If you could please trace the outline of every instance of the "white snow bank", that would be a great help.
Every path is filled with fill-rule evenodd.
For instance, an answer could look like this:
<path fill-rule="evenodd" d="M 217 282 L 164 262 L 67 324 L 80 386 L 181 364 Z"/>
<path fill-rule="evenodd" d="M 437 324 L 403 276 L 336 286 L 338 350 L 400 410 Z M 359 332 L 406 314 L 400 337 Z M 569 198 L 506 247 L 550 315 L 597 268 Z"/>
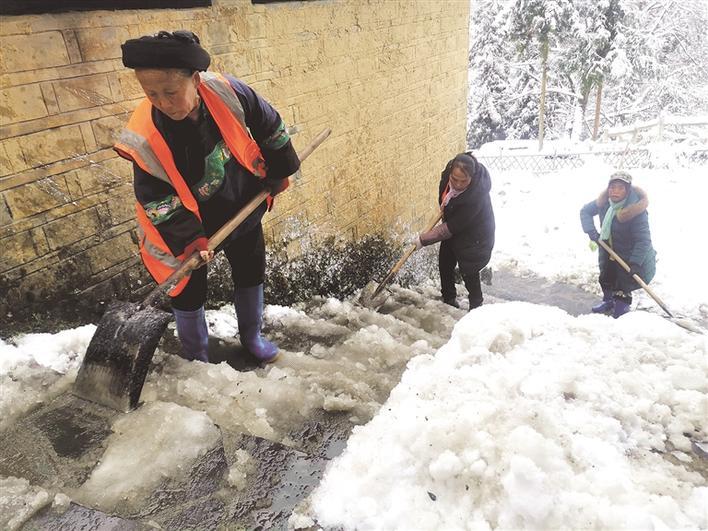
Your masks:
<path fill-rule="evenodd" d="M 221 434 L 207 415 L 172 403 L 153 402 L 144 405 L 139 409 L 118 418 L 112 427 L 114 433 L 107 440 L 107 448 L 100 463 L 93 471 L 90 477 L 80 488 L 74 498 L 83 504 L 110 512 L 120 507 L 122 512 L 131 512 L 143 505 L 145 499 L 165 478 L 180 478 L 187 474 L 196 459 L 215 446 Z"/>
<path fill-rule="evenodd" d="M 467 315 L 457 325 L 450 341 L 433 356 L 423 355 L 412 360 L 402 380 L 371 423 L 355 429 L 345 452 L 333 462 L 312 498 L 313 516 L 320 525 L 357 529 L 441 529 L 686 528 L 707 527 L 708 488 L 702 475 L 690 470 L 689 440 L 683 432 L 705 439 L 708 414 L 708 347 L 704 337 L 693 335 L 655 315 L 638 311 L 616 321 L 602 316 L 571 317 L 559 309 L 522 303 L 488 305 Z M 687 467 L 672 464 L 664 453 L 672 451 Z"/>
<path fill-rule="evenodd" d="M 43 333 L 22 335 L 13 339 L 13 344 L 0 339 L 0 429 L 4 429 L 16 418 L 40 402 L 48 400 L 69 388 L 75 379 L 75 375 L 95 330 L 95 325 L 87 325 L 74 329 L 64 330 L 55 334 Z"/>
<path fill-rule="evenodd" d="M 46 333 L 41 333 L 21 335 L 14 339 L 13 344 L 8 343 L 0 339 L 0 376 L 8 374 L 11 370 L 20 366 L 37 365 L 48 368 L 60 373 L 64 373 L 73 368 L 77 368 L 96 329 L 96 325 L 86 325 L 73 329 L 67 329 L 54 334 Z"/>

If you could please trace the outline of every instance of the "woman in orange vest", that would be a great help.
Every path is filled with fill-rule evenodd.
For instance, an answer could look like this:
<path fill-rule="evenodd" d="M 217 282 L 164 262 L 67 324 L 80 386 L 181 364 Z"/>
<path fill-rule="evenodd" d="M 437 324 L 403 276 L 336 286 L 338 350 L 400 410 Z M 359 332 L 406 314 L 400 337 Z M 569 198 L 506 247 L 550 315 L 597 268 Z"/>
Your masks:
<path fill-rule="evenodd" d="M 163 282 L 192 252 L 199 251 L 206 263 L 212 260 L 215 253 L 207 250 L 208 239 L 265 187 L 273 197 L 287 187 L 289 176 L 298 170 L 299 162 L 281 118 L 275 109 L 246 84 L 230 76 L 206 72 L 211 60 L 195 34 L 184 30 L 127 40 L 122 46 L 122 63 L 133 70 L 147 98 L 136 108 L 115 147 L 119 154 L 133 162 L 137 217 L 141 231 L 140 252 L 144 263 L 157 282 Z M 221 244 L 231 268 L 240 339 L 245 348 L 261 361 L 271 362 L 278 356 L 278 347 L 261 336 L 265 250 L 261 219 L 268 207 L 265 201 Z M 204 312 L 207 289 L 207 267 L 201 267 L 169 292 L 178 332 L 186 358 L 208 362 L 208 332 Z"/>

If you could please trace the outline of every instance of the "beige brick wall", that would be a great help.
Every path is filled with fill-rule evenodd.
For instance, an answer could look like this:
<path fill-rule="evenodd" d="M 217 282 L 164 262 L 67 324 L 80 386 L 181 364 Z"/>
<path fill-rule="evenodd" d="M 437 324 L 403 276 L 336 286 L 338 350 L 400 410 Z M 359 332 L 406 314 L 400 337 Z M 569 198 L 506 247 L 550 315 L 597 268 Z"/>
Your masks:
<path fill-rule="evenodd" d="M 133 75 L 120 63 L 120 42 L 162 29 L 193 29 L 212 54 L 212 69 L 231 73 L 249 83 L 277 108 L 287 123 L 300 131 L 293 137 L 296 148 L 303 148 L 324 126 L 333 129 L 332 137 L 303 165 L 302 179 L 278 199 L 275 210 L 266 216 L 266 233 L 270 239 L 285 235 L 294 224 L 311 236 L 338 234 L 353 238 L 394 227 L 421 226 L 432 213 L 435 184 L 445 160 L 465 147 L 469 0 L 330 0 L 253 5 L 247 0 L 215 0 L 211 8 L 179 10 L 103 11 L 49 15 L 4 17 L 0 25 L 0 299 L 10 305 L 45 300 L 62 291 L 110 296 L 136 276 L 137 265 L 130 166 L 110 150 L 112 139 L 142 95 Z"/>

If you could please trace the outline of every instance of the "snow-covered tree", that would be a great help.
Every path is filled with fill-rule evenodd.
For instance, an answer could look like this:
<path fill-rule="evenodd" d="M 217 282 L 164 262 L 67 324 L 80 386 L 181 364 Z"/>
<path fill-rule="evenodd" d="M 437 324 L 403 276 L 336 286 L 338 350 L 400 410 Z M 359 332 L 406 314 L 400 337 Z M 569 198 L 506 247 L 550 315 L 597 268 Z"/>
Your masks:
<path fill-rule="evenodd" d="M 472 0 L 470 70 L 471 81 L 468 144 L 473 147 L 494 138 L 535 138 L 539 137 L 541 96 L 545 70 L 547 74 L 544 120 L 545 136 L 552 138 L 564 137 L 585 138 L 593 133 L 593 112 L 586 112 L 599 93 L 602 97 L 600 129 L 658 117 L 658 113 L 693 114 L 708 112 L 708 30 L 708 0 Z"/>
<path fill-rule="evenodd" d="M 510 20 L 510 34 L 515 38 L 520 57 L 538 56 L 540 63 L 540 76 L 538 128 L 539 147 L 542 147 L 544 135 L 549 53 L 552 44 L 561 40 L 568 27 L 568 23 L 572 10 L 570 0 L 516 0 Z"/>
<path fill-rule="evenodd" d="M 638 120 L 655 118 L 661 111 L 678 114 L 708 112 L 708 69 L 705 58 L 708 51 L 708 2 L 701 0 L 666 1 L 624 0 L 622 7 L 626 14 L 623 20 L 623 42 L 614 58 L 611 71 L 610 101 L 605 117 L 611 125 L 627 124 Z"/>
<path fill-rule="evenodd" d="M 505 124 L 503 118 L 508 115 L 508 104 L 505 95 L 509 88 L 510 71 L 509 64 L 513 52 L 507 45 L 507 23 L 509 2 L 502 0 L 483 0 L 472 2 L 472 8 L 471 41 L 469 61 L 472 66 L 470 70 L 470 89 L 468 105 L 468 145 L 476 147 L 487 141 L 506 138 Z"/>
<path fill-rule="evenodd" d="M 620 22 L 624 14 L 620 5 L 620 0 L 575 0 L 574 5 L 573 18 L 569 33 L 564 40 L 564 45 L 559 51 L 558 69 L 569 89 L 575 96 L 571 102 L 573 115 L 570 136 L 574 139 L 579 139 L 584 130 L 587 106 L 593 90 L 602 90 L 604 80 L 610 69 L 619 29 Z"/>

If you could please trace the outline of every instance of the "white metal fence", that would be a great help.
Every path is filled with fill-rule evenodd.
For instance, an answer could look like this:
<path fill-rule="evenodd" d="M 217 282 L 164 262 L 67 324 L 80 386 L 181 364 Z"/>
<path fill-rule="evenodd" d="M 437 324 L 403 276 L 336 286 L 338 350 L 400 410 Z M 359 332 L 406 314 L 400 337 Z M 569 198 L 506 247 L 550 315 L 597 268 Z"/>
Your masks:
<path fill-rule="evenodd" d="M 488 169 L 502 171 L 517 170 L 538 173 L 544 173 L 581 167 L 592 161 L 601 161 L 605 164 L 619 168 L 653 168 L 666 166 L 666 157 L 658 161 L 649 148 L 641 148 L 624 151 L 602 151 L 584 152 L 523 154 L 519 153 L 492 155 L 477 155 L 477 159 L 485 165 Z M 683 165 L 704 165 L 708 163 L 708 148 L 689 150 L 675 154 L 676 160 Z"/>
<path fill-rule="evenodd" d="M 662 115 L 653 120 L 607 130 L 603 133 L 601 141 L 581 145 L 558 141 L 545 142 L 543 151 L 537 151 L 537 140 L 517 140 L 495 141 L 484 145 L 475 155 L 489 169 L 502 171 L 515 170 L 543 173 L 580 167 L 595 160 L 617 168 L 648 168 L 667 167 L 670 163 L 688 166 L 708 164 L 708 116 L 686 117 Z"/>

